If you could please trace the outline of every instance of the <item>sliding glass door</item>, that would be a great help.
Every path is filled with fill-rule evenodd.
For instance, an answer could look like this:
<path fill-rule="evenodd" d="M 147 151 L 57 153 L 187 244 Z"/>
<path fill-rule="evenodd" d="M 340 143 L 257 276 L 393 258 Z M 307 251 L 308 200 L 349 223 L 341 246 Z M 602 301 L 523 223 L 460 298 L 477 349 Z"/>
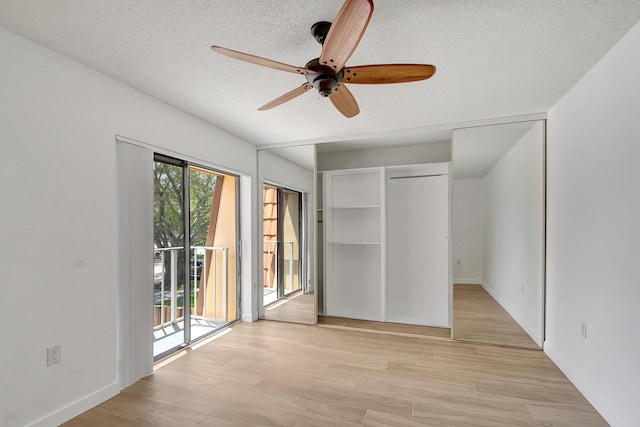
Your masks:
<path fill-rule="evenodd" d="M 185 162 L 156 155 L 154 161 L 154 271 L 153 294 L 154 358 L 159 355 L 187 341 L 184 325 L 184 301 L 187 279 L 185 267 L 187 240 L 185 213 L 187 200 L 185 190 L 187 178 Z"/>
<path fill-rule="evenodd" d="M 263 189 L 263 305 L 267 306 L 281 299 L 302 289 L 302 259 L 301 255 L 303 246 L 302 223 L 302 193 L 274 185 L 264 184 Z"/>
<path fill-rule="evenodd" d="M 290 190 L 284 189 L 282 191 L 284 209 L 282 225 L 283 245 L 282 257 L 283 261 L 283 272 L 282 295 L 286 296 L 301 289 L 301 226 L 302 200 L 301 193 Z"/>
<path fill-rule="evenodd" d="M 279 267 L 280 263 L 278 239 L 279 233 L 278 229 L 280 222 L 279 204 L 278 200 L 279 192 L 277 186 L 263 185 L 263 305 L 268 305 L 278 300 L 279 296 L 279 273 Z"/>
<path fill-rule="evenodd" d="M 238 278 L 238 177 L 191 164 L 185 161 L 156 154 L 154 161 L 154 254 L 153 315 L 154 359 L 161 358 L 211 333 L 239 317 Z"/>

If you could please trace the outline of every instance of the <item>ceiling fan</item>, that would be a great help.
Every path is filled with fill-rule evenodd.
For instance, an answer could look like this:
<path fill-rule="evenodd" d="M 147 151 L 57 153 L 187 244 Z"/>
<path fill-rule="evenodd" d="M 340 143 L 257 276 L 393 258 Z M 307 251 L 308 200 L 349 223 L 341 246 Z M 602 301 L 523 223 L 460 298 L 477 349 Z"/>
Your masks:
<path fill-rule="evenodd" d="M 345 65 L 359 43 L 368 25 L 374 8 L 372 0 L 346 0 L 333 23 L 323 21 L 315 23 L 311 29 L 312 36 L 323 46 L 320 57 L 310 61 L 302 68 L 217 46 L 211 46 L 213 51 L 233 58 L 283 71 L 304 75 L 307 81 L 301 86 L 260 107 L 260 111 L 271 109 L 299 96 L 312 88 L 316 89 L 322 97 L 328 97 L 337 110 L 348 118 L 356 116 L 359 112 L 358 104 L 346 84 L 381 84 L 411 82 L 428 79 L 436 72 L 436 66 L 424 64 L 391 64 L 352 66 Z"/>

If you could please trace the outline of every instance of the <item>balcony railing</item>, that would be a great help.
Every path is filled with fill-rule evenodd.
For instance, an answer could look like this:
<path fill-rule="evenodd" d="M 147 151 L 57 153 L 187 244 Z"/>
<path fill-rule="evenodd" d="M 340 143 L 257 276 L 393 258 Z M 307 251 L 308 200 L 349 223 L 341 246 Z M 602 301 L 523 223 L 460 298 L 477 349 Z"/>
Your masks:
<path fill-rule="evenodd" d="M 289 289 L 293 289 L 293 282 L 294 278 L 293 273 L 294 247 L 294 241 L 288 240 L 283 242 L 288 246 L 289 250 L 289 279 L 290 285 Z M 275 246 L 277 249 L 278 240 L 265 240 L 262 242 L 267 243 L 267 260 L 270 260 L 273 252 L 271 247 Z M 274 283 L 271 283 L 271 279 L 272 275 L 271 270 L 271 263 L 269 262 L 267 266 L 267 283 L 263 286 L 269 288 L 274 288 Z M 272 277 L 277 278 L 277 262 L 276 265 L 276 270 L 274 276 Z"/>
<path fill-rule="evenodd" d="M 216 322 L 227 322 L 228 256 L 229 248 L 209 246 L 192 246 L 190 252 L 190 266 L 189 279 L 192 285 L 191 300 L 186 304 L 182 304 L 190 310 L 192 318 Z M 159 315 L 154 315 L 154 331 L 163 328 L 176 324 L 184 320 L 184 308 L 178 306 L 179 297 L 184 295 L 184 285 L 181 290 L 178 275 L 178 261 L 180 252 L 185 247 L 154 248 L 155 254 L 159 254 L 159 260 L 154 262 L 154 290 L 159 283 L 159 302 L 154 294 L 154 306 L 159 309 Z M 169 265 L 170 275 L 168 285 L 166 281 L 166 256 L 170 256 Z M 221 310 L 217 310 L 219 292 L 221 296 Z M 198 308 L 198 298 L 202 293 L 202 306 Z M 169 304 L 165 304 L 167 290 L 169 294 Z M 211 260 L 209 270 L 207 264 L 207 259 Z M 206 316 L 209 311 L 212 315 Z"/>

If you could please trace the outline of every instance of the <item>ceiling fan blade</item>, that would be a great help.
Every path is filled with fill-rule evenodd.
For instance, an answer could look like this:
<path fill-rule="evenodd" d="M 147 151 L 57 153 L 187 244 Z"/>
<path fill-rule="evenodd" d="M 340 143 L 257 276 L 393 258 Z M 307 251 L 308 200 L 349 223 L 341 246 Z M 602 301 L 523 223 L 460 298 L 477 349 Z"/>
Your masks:
<path fill-rule="evenodd" d="M 244 61 L 263 66 L 283 71 L 299 74 L 305 74 L 312 73 L 314 72 L 303 67 L 297 67 L 279 62 L 253 55 L 213 45 L 211 48 L 214 52 L 233 58 Z"/>
<path fill-rule="evenodd" d="M 346 0 L 331 26 L 325 40 L 320 58 L 320 64 L 325 65 L 337 71 L 341 70 L 354 51 L 363 36 L 370 19 L 373 12 L 373 0 Z"/>
<path fill-rule="evenodd" d="M 350 67 L 345 67 L 343 82 L 347 83 L 366 84 L 379 84 L 400 83 L 418 81 L 427 79 L 434 75 L 436 71 L 436 67 L 432 65 L 422 64 L 383 64 L 379 65 L 370 65 Z"/>
<path fill-rule="evenodd" d="M 270 109 L 280 105 L 293 99 L 301 95 L 307 91 L 312 88 L 312 85 L 308 83 L 304 83 L 303 85 L 287 93 L 264 105 L 257 110 L 262 111 Z"/>
<path fill-rule="evenodd" d="M 345 84 L 341 84 L 340 86 L 333 91 L 329 98 L 333 104 L 345 117 L 350 118 L 355 116 L 360 113 L 359 107 L 352 93 L 348 89 Z"/>

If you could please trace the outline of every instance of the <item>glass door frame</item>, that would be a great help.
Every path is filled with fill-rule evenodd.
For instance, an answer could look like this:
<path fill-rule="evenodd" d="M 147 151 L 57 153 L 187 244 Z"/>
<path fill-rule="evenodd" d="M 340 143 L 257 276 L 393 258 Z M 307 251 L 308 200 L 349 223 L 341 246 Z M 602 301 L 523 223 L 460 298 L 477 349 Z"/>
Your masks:
<path fill-rule="evenodd" d="M 240 205 L 240 176 L 234 173 L 220 170 L 207 165 L 166 155 L 154 151 L 153 162 L 161 162 L 182 168 L 183 189 L 182 200 L 182 211 L 184 234 L 183 240 L 184 262 L 184 278 L 185 282 L 182 307 L 183 311 L 183 342 L 153 357 L 154 363 L 172 354 L 181 349 L 189 346 L 196 342 L 206 338 L 219 331 L 222 327 L 227 326 L 240 320 L 242 315 L 241 310 L 241 271 L 242 251 Z M 236 249 L 235 264 L 236 286 L 236 318 L 215 329 L 192 340 L 191 333 L 191 306 L 192 290 L 190 271 L 191 235 L 190 180 L 191 166 L 221 175 L 235 177 L 235 241 Z"/>
<path fill-rule="evenodd" d="M 265 305 L 264 300 L 262 300 L 262 308 L 276 303 L 295 292 L 285 293 L 284 250 L 285 252 L 284 235 L 284 217 L 286 210 L 286 193 L 298 195 L 298 229 L 299 233 L 298 244 L 298 257 L 299 261 L 298 272 L 299 287 L 296 291 L 304 292 L 306 288 L 307 266 L 307 257 L 308 253 L 307 242 L 307 229 L 306 225 L 307 217 L 306 212 L 307 194 L 303 191 L 295 189 L 265 180 L 261 185 L 261 192 L 266 187 L 276 188 L 277 194 L 276 198 L 277 202 L 277 215 L 276 260 L 276 300 Z M 261 247 L 264 248 L 264 218 L 262 218 L 263 227 L 262 230 L 262 243 Z M 264 260 L 264 251 L 261 258 Z M 264 296 L 264 289 L 261 294 Z M 262 202 L 264 207 L 264 199 Z"/>
<path fill-rule="evenodd" d="M 278 232 L 283 231 L 278 237 L 282 236 L 282 249 L 280 255 L 282 266 L 281 283 L 279 283 L 279 299 L 283 298 L 295 292 L 293 289 L 288 293 L 285 292 L 285 283 L 284 264 L 285 258 L 284 223 L 286 210 L 288 205 L 287 200 L 287 194 L 292 194 L 298 197 L 298 222 L 297 226 L 298 230 L 298 274 L 299 288 L 295 291 L 301 291 L 304 289 L 303 272 L 304 271 L 303 264 L 304 253 L 303 248 L 304 239 L 303 206 L 304 193 L 299 191 L 284 187 L 278 187 L 279 196 L 279 204 L 281 203 L 282 207 L 281 214 L 282 221 L 278 225 Z"/>
<path fill-rule="evenodd" d="M 161 359 L 181 348 L 191 341 L 190 334 L 190 315 L 186 308 L 190 301 L 191 289 L 189 273 L 190 231 L 190 215 L 189 174 L 189 164 L 187 161 L 154 152 L 153 159 L 154 164 L 158 162 L 174 166 L 180 167 L 182 171 L 182 204 L 181 208 L 183 235 L 182 243 L 183 261 L 183 270 L 184 290 L 182 306 L 183 314 L 182 343 L 154 356 L 154 361 Z M 164 295 L 161 295 L 161 300 L 164 300 Z M 163 266 L 163 275 L 164 273 L 164 264 Z M 185 318 L 189 315 L 189 319 Z"/>

